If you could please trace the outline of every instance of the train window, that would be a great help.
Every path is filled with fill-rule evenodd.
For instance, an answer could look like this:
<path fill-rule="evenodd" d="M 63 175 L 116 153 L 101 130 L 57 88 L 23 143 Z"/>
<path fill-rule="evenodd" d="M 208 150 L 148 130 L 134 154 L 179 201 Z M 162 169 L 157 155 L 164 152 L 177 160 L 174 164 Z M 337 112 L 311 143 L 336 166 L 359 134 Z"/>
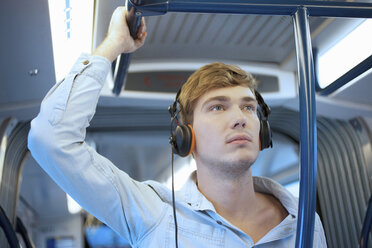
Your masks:
<path fill-rule="evenodd" d="M 319 54 L 318 63 L 318 81 L 320 88 L 324 88 L 333 82 L 345 73 L 367 58 L 372 54 L 372 20 L 370 19 L 364 21 L 342 39 L 338 41 L 329 49 Z"/>

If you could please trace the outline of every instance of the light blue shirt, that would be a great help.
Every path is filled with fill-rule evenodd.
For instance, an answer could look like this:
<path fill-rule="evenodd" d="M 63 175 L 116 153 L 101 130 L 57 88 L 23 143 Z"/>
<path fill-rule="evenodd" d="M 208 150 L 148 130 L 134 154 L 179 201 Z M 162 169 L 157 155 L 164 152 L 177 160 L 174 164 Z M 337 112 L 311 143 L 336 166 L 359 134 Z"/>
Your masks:
<path fill-rule="evenodd" d="M 99 95 L 111 66 L 108 60 L 99 56 L 82 55 L 77 61 L 71 71 L 65 79 L 55 85 L 47 94 L 42 103 L 39 115 L 32 121 L 28 141 L 28 146 L 33 156 L 40 165 L 54 180 L 62 189 L 70 195 L 84 208 L 114 230 L 123 237 L 134 247 L 175 247 L 174 234 L 175 230 L 173 218 L 171 191 L 163 185 L 154 181 L 138 182 L 132 179 L 124 172 L 120 170 L 107 159 L 99 154 L 85 143 L 86 129 L 95 112 Z M 282 203 L 289 214 L 281 223 L 271 230 L 255 244 L 248 235 L 230 223 L 217 213 L 212 203 L 205 198 L 197 188 L 196 183 L 196 173 L 194 172 L 180 191 L 176 193 L 176 202 L 178 229 L 178 242 L 180 248 L 205 247 L 224 247 L 228 248 L 251 247 L 295 247 L 297 216 L 297 199 L 279 184 L 267 178 L 254 177 L 254 185 L 255 191 L 274 195 Z M 315 216 L 314 247 L 326 247 L 324 232 L 319 217 Z"/>

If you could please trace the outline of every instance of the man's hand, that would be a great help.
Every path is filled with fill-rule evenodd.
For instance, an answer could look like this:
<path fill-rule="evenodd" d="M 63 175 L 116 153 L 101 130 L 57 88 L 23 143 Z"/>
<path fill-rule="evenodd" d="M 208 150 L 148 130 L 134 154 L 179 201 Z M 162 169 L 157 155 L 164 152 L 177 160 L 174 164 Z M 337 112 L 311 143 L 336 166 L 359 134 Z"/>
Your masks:
<path fill-rule="evenodd" d="M 99 55 L 107 58 L 112 62 L 122 53 L 132 53 L 143 45 L 147 36 L 145 23 L 144 18 L 142 18 L 140 27 L 137 34 L 138 37 L 135 41 L 130 35 L 129 29 L 126 20 L 126 12 L 125 7 L 118 7 L 114 12 L 111 18 L 108 33 L 105 39 L 98 48 L 94 51 L 93 55 Z"/>

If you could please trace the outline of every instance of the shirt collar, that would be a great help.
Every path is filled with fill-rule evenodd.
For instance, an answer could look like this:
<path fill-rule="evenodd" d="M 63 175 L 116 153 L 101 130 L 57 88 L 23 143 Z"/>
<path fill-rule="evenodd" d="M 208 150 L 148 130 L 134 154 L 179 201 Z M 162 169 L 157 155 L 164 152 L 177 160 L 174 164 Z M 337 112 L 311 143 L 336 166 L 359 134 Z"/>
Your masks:
<path fill-rule="evenodd" d="M 271 179 L 263 177 L 258 177 L 254 176 L 253 179 L 254 188 L 256 192 L 270 194 L 276 197 L 281 203 L 288 212 L 291 215 L 296 218 L 298 205 L 297 204 L 297 199 L 286 189 L 281 185 Z M 198 190 L 197 185 L 197 176 L 196 171 L 192 172 L 184 185 L 178 193 L 178 196 L 184 199 L 185 202 L 189 205 L 195 210 L 209 210 L 216 211 L 212 203 Z"/>
<path fill-rule="evenodd" d="M 216 211 L 213 205 L 199 190 L 197 186 L 197 177 L 196 170 L 191 173 L 186 182 L 183 186 L 179 192 L 179 195 L 184 199 L 187 204 L 191 206 L 194 210 L 201 210 L 199 211 L 207 210 L 211 210 L 215 212 L 217 212 Z"/>
<path fill-rule="evenodd" d="M 270 194 L 277 198 L 288 212 L 290 214 L 294 217 L 297 217 L 298 202 L 297 198 L 292 195 L 289 191 L 280 184 L 269 178 L 253 176 L 253 181 L 255 192 Z"/>

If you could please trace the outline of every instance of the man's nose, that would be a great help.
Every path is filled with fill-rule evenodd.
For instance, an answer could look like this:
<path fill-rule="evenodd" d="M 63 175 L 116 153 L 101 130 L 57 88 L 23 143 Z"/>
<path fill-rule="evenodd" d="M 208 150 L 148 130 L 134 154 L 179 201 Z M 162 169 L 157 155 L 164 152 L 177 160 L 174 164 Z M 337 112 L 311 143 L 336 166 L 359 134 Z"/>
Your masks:
<path fill-rule="evenodd" d="M 231 126 L 232 129 L 239 128 L 245 128 L 247 123 L 247 117 L 240 108 L 237 107 L 232 110 Z"/>

